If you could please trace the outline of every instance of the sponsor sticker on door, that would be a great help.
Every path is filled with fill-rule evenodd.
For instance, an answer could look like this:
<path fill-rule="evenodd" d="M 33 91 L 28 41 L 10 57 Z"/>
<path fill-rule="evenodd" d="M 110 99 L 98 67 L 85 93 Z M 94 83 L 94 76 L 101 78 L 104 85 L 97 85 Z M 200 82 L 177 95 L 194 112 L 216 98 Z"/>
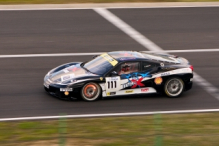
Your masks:
<path fill-rule="evenodd" d="M 116 95 L 116 92 L 107 92 L 107 96 Z"/>
<path fill-rule="evenodd" d="M 133 93 L 133 90 L 126 90 L 125 93 Z"/>
<path fill-rule="evenodd" d="M 142 87 L 141 92 L 148 92 L 149 90 L 149 88 L 143 88 Z"/>

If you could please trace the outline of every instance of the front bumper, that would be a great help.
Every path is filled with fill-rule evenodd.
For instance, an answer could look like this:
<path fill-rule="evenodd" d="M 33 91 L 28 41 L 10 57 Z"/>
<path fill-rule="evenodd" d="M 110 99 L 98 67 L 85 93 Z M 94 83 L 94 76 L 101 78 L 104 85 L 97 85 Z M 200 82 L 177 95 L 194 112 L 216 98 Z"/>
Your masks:
<path fill-rule="evenodd" d="M 67 85 L 62 85 L 52 84 L 48 82 L 50 81 L 45 81 L 44 83 L 44 87 L 45 91 L 49 93 L 50 95 L 63 99 L 67 99 L 71 97 L 73 97 L 74 93 L 73 94 L 74 90 L 72 88 L 68 88 Z M 68 94 L 65 94 L 65 92 L 68 92 Z M 68 90 L 65 90 L 66 89 Z"/>

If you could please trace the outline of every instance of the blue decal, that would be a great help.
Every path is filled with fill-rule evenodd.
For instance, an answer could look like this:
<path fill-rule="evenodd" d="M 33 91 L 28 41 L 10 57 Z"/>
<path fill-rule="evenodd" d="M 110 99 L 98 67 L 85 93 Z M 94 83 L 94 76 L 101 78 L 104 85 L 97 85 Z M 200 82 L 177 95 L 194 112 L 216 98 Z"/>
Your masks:
<path fill-rule="evenodd" d="M 127 74 L 123 74 L 121 75 L 121 79 L 128 79 L 128 83 L 123 84 L 123 88 L 129 87 L 134 88 L 139 87 L 137 88 L 142 87 L 146 86 L 145 85 L 141 83 L 144 78 L 147 77 L 152 77 L 149 72 L 144 73 L 134 72 L 135 73 Z M 132 80 L 129 79 L 132 78 Z M 141 76 L 140 78 L 138 77 Z"/>

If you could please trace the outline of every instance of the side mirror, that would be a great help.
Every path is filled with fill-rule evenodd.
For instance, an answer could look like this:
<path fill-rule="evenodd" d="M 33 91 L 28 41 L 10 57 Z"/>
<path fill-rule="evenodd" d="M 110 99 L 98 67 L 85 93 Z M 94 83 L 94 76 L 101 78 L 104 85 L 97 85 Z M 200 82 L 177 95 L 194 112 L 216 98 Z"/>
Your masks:
<path fill-rule="evenodd" d="M 118 76 L 118 73 L 115 71 L 113 71 L 113 73 L 112 71 L 110 75 L 113 76 Z"/>

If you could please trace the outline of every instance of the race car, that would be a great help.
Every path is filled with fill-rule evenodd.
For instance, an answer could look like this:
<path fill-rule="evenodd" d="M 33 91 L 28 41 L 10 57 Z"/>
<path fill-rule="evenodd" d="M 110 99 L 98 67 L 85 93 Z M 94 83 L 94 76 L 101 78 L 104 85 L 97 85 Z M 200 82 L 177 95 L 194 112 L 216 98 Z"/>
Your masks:
<path fill-rule="evenodd" d="M 193 67 L 187 59 L 173 55 L 152 53 L 133 51 L 114 51 L 94 56 L 90 61 L 84 62 L 72 62 L 61 65 L 49 71 L 44 78 L 44 88 L 49 94 L 62 99 L 74 99 L 81 98 L 86 101 L 94 101 L 101 98 L 105 98 L 115 96 L 121 96 L 139 94 L 147 94 L 156 93 L 163 94 L 170 97 L 179 97 L 183 92 L 192 88 L 193 72 Z"/>

